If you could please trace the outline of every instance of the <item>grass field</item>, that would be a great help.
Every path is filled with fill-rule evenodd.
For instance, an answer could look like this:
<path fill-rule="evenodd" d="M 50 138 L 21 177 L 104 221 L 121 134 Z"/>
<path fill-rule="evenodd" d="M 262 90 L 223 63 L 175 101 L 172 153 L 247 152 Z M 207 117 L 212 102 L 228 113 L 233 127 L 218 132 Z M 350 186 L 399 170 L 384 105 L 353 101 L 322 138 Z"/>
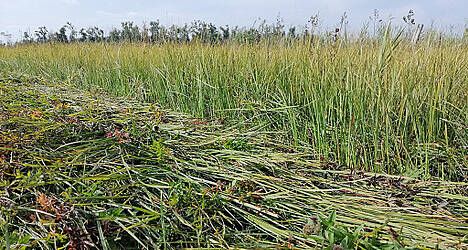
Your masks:
<path fill-rule="evenodd" d="M 212 45 L 199 43 L 154 45 L 139 43 L 106 44 L 92 43 L 24 45 L 0 48 L 0 97 L 1 227 L 0 248 L 27 247 L 51 249 L 60 247 L 114 249 L 118 248 L 243 247 L 283 248 L 334 247 L 365 249 L 436 248 L 468 248 L 468 185 L 468 46 L 461 41 L 423 42 L 414 46 L 388 36 L 380 41 L 359 42 L 313 43 L 298 41 L 286 44 L 245 44 L 231 43 Z"/>
<path fill-rule="evenodd" d="M 299 147 L 310 145 L 317 159 L 323 158 L 338 164 L 378 172 L 416 176 L 426 179 L 435 177 L 447 180 L 463 180 L 466 176 L 468 133 L 468 46 L 462 44 L 452 43 L 412 47 L 405 44 L 399 45 L 390 40 L 379 44 L 352 43 L 348 45 L 305 45 L 301 43 L 288 46 L 246 45 L 230 45 L 214 46 L 198 44 L 153 46 L 140 44 L 108 45 L 90 44 L 26 46 L 0 49 L 0 68 L 4 71 L 40 76 L 50 80 L 66 81 L 80 88 L 99 88 L 113 95 L 131 97 L 144 101 L 157 103 L 164 107 L 206 119 L 227 119 L 231 121 L 250 121 L 270 131 L 280 132 L 284 135 L 281 139 Z"/>

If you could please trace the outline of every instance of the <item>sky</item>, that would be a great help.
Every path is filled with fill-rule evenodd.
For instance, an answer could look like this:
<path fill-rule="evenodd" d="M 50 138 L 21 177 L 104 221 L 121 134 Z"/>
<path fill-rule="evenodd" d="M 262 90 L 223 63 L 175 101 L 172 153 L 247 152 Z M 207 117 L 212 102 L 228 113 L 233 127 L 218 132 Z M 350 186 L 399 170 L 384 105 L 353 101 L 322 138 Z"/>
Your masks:
<path fill-rule="evenodd" d="M 322 28 L 332 28 L 338 23 L 342 15 L 346 10 L 348 16 L 349 26 L 352 30 L 359 30 L 376 8 L 384 20 L 394 17 L 392 23 L 401 24 L 402 18 L 410 9 L 414 9 L 416 22 L 428 25 L 434 24 L 438 27 L 458 33 L 462 31 L 468 22 L 468 0 L 321 0 L 156 0 L 152 1 L 147 0 L 37 0 L 0 0 L 0 32 L 6 32 L 13 35 L 13 39 L 20 37 L 23 32 L 28 31 L 32 32 L 41 26 L 46 26 L 49 30 L 56 31 L 67 22 L 71 22 L 75 27 L 83 27 L 98 26 L 107 31 L 114 27 L 119 27 L 122 21 L 133 21 L 138 25 L 159 19 L 162 24 L 180 24 L 189 23 L 194 20 L 201 20 L 219 25 L 240 26 L 251 27 L 260 18 L 273 22 L 279 14 L 283 19 L 287 27 L 291 25 L 305 25 L 310 17 L 318 13 Z"/>

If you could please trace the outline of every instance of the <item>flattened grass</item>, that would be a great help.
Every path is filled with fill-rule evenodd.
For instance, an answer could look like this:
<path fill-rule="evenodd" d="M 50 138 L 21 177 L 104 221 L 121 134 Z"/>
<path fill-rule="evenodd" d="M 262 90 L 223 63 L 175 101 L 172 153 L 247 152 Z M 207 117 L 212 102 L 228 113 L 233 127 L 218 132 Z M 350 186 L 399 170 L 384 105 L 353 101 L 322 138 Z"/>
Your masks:
<path fill-rule="evenodd" d="M 467 247 L 467 183 L 432 181 L 351 170 L 339 165 L 315 159 L 313 155 L 299 151 L 277 140 L 279 131 L 269 132 L 252 120 L 248 130 L 238 128 L 243 125 L 200 120 L 150 104 L 109 97 L 101 93 L 94 94 L 65 86 L 52 85 L 39 79 L 9 77 L 0 82 L 0 117 L 1 205 L 2 248 L 13 244 L 48 249 L 66 246 L 74 248 L 93 246 L 104 249 L 126 248 L 183 247 L 319 247 L 359 243 L 364 248 L 390 246 L 397 247 Z"/>

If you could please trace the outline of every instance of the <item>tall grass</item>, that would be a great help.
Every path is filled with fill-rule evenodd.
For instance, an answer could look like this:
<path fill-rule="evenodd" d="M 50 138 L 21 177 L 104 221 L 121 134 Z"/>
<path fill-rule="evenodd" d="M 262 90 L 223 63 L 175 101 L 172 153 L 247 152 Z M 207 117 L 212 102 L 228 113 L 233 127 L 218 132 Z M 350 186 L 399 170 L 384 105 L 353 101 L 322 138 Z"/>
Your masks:
<path fill-rule="evenodd" d="M 211 45 L 197 43 L 157 45 L 137 44 L 60 44 L 28 45 L 0 48 L 0 71 L 25 73 L 50 79 L 67 81 L 83 88 L 100 88 L 114 95 L 131 97 L 160 104 L 164 107 L 209 119 L 247 120 L 271 130 L 282 132 L 280 140 L 289 141 L 300 149 L 304 146 L 313 149 L 317 159 L 351 167 L 392 174 L 402 174 L 428 178 L 466 180 L 468 148 L 468 47 L 462 42 L 422 43 L 416 46 L 402 43 L 388 35 L 379 42 L 338 42 L 330 44 L 295 42 L 286 45 L 248 44 L 233 44 Z"/>

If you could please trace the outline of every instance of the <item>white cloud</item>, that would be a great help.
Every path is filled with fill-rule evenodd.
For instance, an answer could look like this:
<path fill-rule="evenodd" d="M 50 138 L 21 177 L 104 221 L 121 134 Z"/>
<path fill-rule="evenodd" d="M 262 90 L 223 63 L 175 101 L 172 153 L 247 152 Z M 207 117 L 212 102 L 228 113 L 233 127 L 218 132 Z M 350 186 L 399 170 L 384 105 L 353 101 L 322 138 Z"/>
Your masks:
<path fill-rule="evenodd" d="M 101 10 L 97 10 L 96 13 L 99 16 L 116 16 L 120 15 L 118 13 L 114 13 L 107 11 Z"/>
<path fill-rule="evenodd" d="M 79 0 L 58 0 L 61 2 L 67 4 L 73 5 L 77 5 L 81 4 L 79 2 Z"/>
<path fill-rule="evenodd" d="M 130 18 L 134 17 L 138 15 L 138 12 L 132 11 L 128 11 L 130 12 L 127 12 L 126 16 Z"/>
<path fill-rule="evenodd" d="M 121 12 L 112 12 L 101 10 L 97 10 L 96 13 L 99 17 L 103 17 L 110 18 L 119 19 L 132 18 L 136 17 L 140 15 L 140 13 L 135 11 Z"/>

